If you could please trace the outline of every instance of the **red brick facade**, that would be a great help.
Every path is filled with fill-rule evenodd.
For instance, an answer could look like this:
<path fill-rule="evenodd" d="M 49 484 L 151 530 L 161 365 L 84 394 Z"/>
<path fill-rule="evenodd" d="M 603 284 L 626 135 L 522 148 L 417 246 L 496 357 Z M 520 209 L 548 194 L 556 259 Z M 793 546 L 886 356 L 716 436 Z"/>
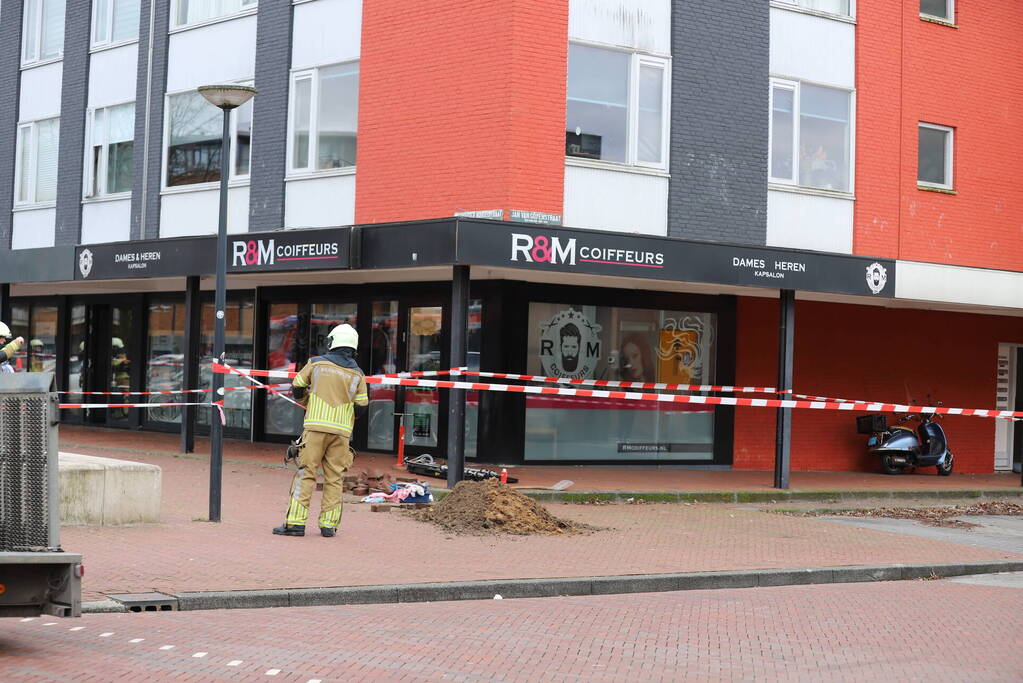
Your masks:
<path fill-rule="evenodd" d="M 854 249 L 856 253 L 987 268 L 1023 270 L 1023 196 L 1018 187 L 1023 170 L 1023 128 L 1020 124 L 1023 107 L 1023 3 L 957 2 L 956 28 L 921 20 L 916 1 L 858 0 L 856 36 L 856 193 Z M 954 127 L 954 196 L 917 189 L 917 130 L 919 121 Z"/>
<path fill-rule="evenodd" d="M 445 217 L 462 210 L 515 209 L 561 213 L 563 199 L 568 7 L 567 0 L 482 0 L 472 3 L 444 0 L 427 3 L 404 3 L 387 0 L 364 0 L 363 13 L 359 127 L 359 171 L 356 199 L 356 223 L 367 223 Z"/>

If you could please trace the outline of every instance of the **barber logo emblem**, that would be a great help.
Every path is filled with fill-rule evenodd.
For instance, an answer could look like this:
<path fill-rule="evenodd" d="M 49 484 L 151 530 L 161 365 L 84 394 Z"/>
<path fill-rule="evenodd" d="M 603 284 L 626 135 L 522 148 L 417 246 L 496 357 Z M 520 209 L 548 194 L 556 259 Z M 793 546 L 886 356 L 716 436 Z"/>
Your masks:
<path fill-rule="evenodd" d="M 86 248 L 80 252 L 78 262 L 78 267 L 83 278 L 87 278 L 91 271 L 93 264 L 93 255 L 90 249 Z"/>
<path fill-rule="evenodd" d="M 886 269 L 880 264 L 875 262 L 866 268 L 866 281 L 872 293 L 877 294 L 881 292 L 885 287 L 887 282 L 887 274 Z"/>
<path fill-rule="evenodd" d="M 547 376 L 570 378 L 592 378 L 597 365 L 601 357 L 600 325 L 592 322 L 581 312 L 573 309 L 567 309 L 558 313 L 547 323 L 542 323 L 539 354 L 543 371 Z"/>

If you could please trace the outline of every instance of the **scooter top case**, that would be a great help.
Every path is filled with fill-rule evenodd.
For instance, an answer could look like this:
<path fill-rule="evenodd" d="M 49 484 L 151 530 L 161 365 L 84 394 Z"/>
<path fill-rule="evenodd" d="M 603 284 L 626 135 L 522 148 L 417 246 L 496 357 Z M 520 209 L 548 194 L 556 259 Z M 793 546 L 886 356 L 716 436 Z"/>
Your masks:
<path fill-rule="evenodd" d="M 881 436 L 881 443 L 870 448 L 870 453 L 884 453 L 888 452 L 911 453 L 919 453 L 919 441 L 916 435 L 911 429 L 905 428 L 894 427 Z"/>

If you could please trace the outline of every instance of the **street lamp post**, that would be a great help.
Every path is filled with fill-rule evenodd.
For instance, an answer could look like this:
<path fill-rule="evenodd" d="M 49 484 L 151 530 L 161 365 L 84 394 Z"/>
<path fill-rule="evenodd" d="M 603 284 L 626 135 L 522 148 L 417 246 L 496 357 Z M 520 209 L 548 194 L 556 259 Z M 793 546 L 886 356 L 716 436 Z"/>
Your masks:
<path fill-rule="evenodd" d="M 223 111 L 223 130 L 220 165 L 220 196 L 217 245 L 214 356 L 218 362 L 225 361 L 225 334 L 228 185 L 230 170 L 230 112 L 250 100 L 256 92 L 253 87 L 227 84 L 201 86 L 198 90 L 209 102 Z M 220 415 L 214 414 L 210 418 L 211 432 L 209 507 L 209 522 L 221 522 L 221 506 L 223 439 L 223 425 L 220 420 Z M 222 374 L 212 372 L 212 401 L 220 401 L 224 398 Z"/>

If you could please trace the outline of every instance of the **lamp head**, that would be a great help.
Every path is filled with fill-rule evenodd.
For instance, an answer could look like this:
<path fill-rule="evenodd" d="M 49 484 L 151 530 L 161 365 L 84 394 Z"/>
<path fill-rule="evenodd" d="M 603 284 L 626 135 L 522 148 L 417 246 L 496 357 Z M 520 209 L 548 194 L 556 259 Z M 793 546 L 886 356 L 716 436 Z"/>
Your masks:
<path fill-rule="evenodd" d="M 209 85 L 201 86 L 196 90 L 213 105 L 224 110 L 231 110 L 244 104 L 256 94 L 256 89 L 250 86 L 230 84 L 222 84 L 218 85 Z"/>

